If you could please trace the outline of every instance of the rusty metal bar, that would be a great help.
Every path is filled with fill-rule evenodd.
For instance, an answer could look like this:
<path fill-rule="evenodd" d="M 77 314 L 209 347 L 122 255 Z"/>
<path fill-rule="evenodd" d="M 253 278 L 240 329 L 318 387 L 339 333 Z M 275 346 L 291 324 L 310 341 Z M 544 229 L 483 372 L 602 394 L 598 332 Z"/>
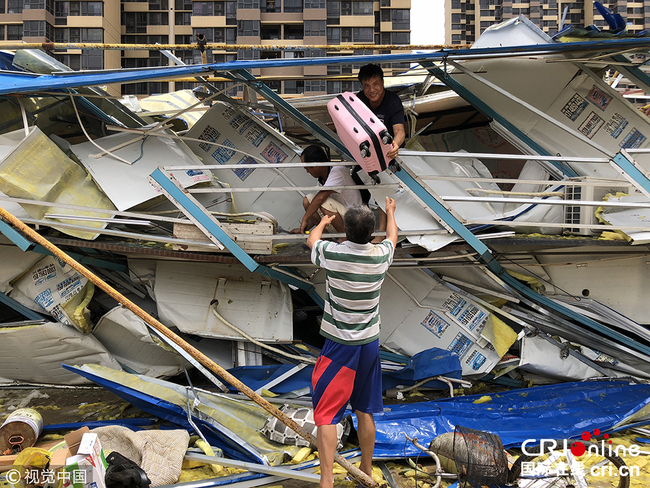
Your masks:
<path fill-rule="evenodd" d="M 201 352 L 189 344 L 163 324 L 135 304 L 93 273 L 7 211 L 0 207 L 0 217 L 9 223 L 32 240 L 41 245 L 56 257 L 69 265 L 99 288 L 138 316 L 159 333 L 185 351 L 204 366 L 241 392 L 269 413 L 307 440 L 317 449 L 317 439 L 303 428 L 270 403 Z M 352 464 L 339 454 L 335 452 L 335 460 L 351 474 L 357 481 L 370 488 L 379 488 L 378 484 L 368 475 Z"/>
<path fill-rule="evenodd" d="M 293 51 L 313 49 L 320 49 L 330 51 L 341 51 L 370 50 L 374 51 L 391 50 L 409 51 L 416 50 L 452 50 L 469 48 L 469 45 L 455 45 L 451 46 L 441 45 L 387 45 L 365 44 L 335 45 L 273 45 L 212 43 L 205 46 L 207 50 L 233 51 L 242 50 L 265 51 L 280 51 L 289 50 Z M 1 48 L 7 50 L 30 49 L 58 50 L 77 49 L 124 50 L 197 50 L 198 46 L 194 44 L 117 44 L 95 43 L 55 43 L 51 42 L 37 43 L 16 43 L 2 43 Z"/>

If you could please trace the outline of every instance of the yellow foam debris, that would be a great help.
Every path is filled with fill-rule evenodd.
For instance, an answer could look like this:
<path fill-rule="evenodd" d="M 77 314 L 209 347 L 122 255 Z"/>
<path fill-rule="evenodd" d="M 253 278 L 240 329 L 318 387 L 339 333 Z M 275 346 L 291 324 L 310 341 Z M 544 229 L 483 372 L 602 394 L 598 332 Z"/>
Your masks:
<path fill-rule="evenodd" d="M 472 402 L 475 404 L 479 404 L 486 403 L 492 401 L 492 397 L 488 395 L 483 395 L 485 396 L 482 396 L 478 399 Z"/>
<path fill-rule="evenodd" d="M 195 446 L 199 448 L 208 456 L 214 457 L 215 453 L 210 445 L 201 439 L 200 439 L 195 442 Z M 214 474 L 219 475 L 223 472 L 223 466 L 216 464 L 209 464 Z"/>
<path fill-rule="evenodd" d="M 302 462 L 312 453 L 312 449 L 309 447 L 303 447 L 293 458 L 291 461 L 291 464 L 297 464 Z"/>
<path fill-rule="evenodd" d="M 507 273 L 512 276 L 518 280 L 523 281 L 528 284 L 534 291 L 538 292 L 545 289 L 544 285 L 536 278 L 520 273 L 507 269 L 506 268 Z"/>
<path fill-rule="evenodd" d="M 620 231 L 605 231 L 597 238 L 600 240 L 619 241 L 629 241 L 632 239 Z"/>
<path fill-rule="evenodd" d="M 280 243 L 278 244 L 274 244 L 272 247 L 272 254 L 278 254 L 281 249 L 285 247 L 289 246 L 289 243 Z"/>
<path fill-rule="evenodd" d="M 40 405 L 38 406 L 33 406 L 29 408 L 31 408 L 38 411 L 53 411 L 60 410 L 60 407 L 53 405 Z"/>
<path fill-rule="evenodd" d="M 518 336 L 516 332 L 497 316 L 491 313 L 483 330 L 483 334 L 493 345 L 499 357 L 503 357 L 515 342 Z"/>

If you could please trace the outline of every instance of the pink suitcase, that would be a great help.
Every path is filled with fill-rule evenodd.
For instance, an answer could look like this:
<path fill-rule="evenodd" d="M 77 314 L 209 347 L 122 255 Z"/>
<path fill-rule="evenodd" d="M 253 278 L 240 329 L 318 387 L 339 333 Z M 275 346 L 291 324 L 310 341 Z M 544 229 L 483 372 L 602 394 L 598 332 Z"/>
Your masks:
<path fill-rule="evenodd" d="M 384 125 L 371 110 L 354 93 L 346 92 L 328 102 L 327 107 L 336 129 L 338 135 L 357 163 L 371 176 L 385 170 L 390 164 L 387 154 L 392 148 L 392 137 Z"/>

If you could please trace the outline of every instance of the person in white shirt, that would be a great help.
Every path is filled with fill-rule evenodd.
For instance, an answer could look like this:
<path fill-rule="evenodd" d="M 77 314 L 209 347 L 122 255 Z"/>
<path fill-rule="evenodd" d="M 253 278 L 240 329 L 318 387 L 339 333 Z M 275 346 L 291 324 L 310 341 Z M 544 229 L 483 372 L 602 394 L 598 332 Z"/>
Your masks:
<path fill-rule="evenodd" d="M 292 230 L 291 233 L 304 233 L 318 224 L 323 215 L 335 216 L 331 224 L 336 232 L 343 233 L 345 229 L 343 218 L 348 208 L 363 204 L 360 192 L 356 189 L 340 190 L 327 190 L 327 187 L 346 186 L 354 186 L 355 183 L 350 174 L 349 168 L 345 166 L 320 166 L 305 168 L 308 173 L 318 180 L 324 189 L 315 194 L 309 194 L 303 198 L 303 205 L 305 212 L 301 222 L 301 226 Z M 317 145 L 311 145 L 304 149 L 301 158 L 301 162 L 328 162 L 329 158 L 322 147 Z"/>

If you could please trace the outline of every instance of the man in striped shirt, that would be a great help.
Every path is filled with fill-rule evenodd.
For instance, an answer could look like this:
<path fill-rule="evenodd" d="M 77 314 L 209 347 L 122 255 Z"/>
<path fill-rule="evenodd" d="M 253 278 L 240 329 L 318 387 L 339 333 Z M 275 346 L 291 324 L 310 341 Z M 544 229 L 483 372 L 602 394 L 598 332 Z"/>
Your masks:
<path fill-rule="evenodd" d="M 337 440 L 336 424 L 340 422 L 349 401 L 358 421 L 357 431 L 362 455 L 360 470 L 372 476 L 372 458 L 375 440 L 375 427 L 373 414 L 383 411 L 379 343 L 380 322 L 379 309 L 380 289 L 392 258 L 397 241 L 398 231 L 394 216 L 395 200 L 386 197 L 387 226 L 386 237 L 379 245 L 370 243 L 375 226 L 374 214 L 366 205 L 349 208 L 344 217 L 346 241 L 339 243 L 320 240 L 323 231 L 335 217 L 325 215 L 306 241 L 312 252 L 312 262 L 326 270 L 326 299 L 320 334 L 327 338 L 312 375 L 314 418 L 317 428 L 318 449 L 321 467 L 320 488 L 333 488 L 333 463 Z"/>

